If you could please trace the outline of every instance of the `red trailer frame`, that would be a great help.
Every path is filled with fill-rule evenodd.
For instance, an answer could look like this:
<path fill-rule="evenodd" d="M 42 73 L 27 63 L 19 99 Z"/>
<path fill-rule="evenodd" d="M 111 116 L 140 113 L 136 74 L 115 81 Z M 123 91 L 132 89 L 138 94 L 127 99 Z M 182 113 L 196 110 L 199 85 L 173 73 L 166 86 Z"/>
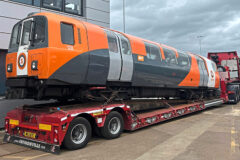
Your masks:
<path fill-rule="evenodd" d="M 92 129 L 93 127 L 100 128 L 104 126 L 106 119 L 112 111 L 119 112 L 122 116 L 124 121 L 124 129 L 132 131 L 151 125 L 171 119 L 189 114 L 206 109 L 206 108 L 224 103 L 224 99 L 214 99 L 216 100 L 194 102 L 178 105 L 169 105 L 167 101 L 159 100 L 159 103 L 164 103 L 169 107 L 155 109 L 150 111 L 136 114 L 127 103 L 125 104 L 111 104 L 107 105 L 95 104 L 77 104 L 61 106 L 54 104 L 50 104 L 43 106 L 24 106 L 13 110 L 8 113 L 5 119 L 5 127 L 6 133 L 4 139 L 5 142 L 9 142 L 52 153 L 59 154 L 61 146 L 70 124 L 77 117 L 82 117 L 91 122 Z"/>

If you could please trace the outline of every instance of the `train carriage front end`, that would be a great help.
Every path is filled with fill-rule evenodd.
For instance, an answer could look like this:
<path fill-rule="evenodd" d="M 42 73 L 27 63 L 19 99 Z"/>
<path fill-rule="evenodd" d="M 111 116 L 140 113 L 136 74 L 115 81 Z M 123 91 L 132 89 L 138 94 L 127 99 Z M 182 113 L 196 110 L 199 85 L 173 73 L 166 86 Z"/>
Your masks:
<path fill-rule="evenodd" d="M 67 99 L 71 96 L 70 89 L 74 88 L 74 83 L 77 82 L 81 83 L 87 68 L 87 56 L 79 61 L 78 69 L 71 69 L 66 72 L 62 67 L 80 54 L 88 52 L 87 33 L 85 27 L 81 21 L 51 13 L 37 13 L 20 21 L 13 28 L 8 53 L 6 59 L 6 75 L 7 79 L 6 84 L 8 88 L 6 95 L 7 99 L 34 99 L 38 100 L 51 99 L 51 98 L 56 99 L 64 97 Z M 68 72 L 72 72 L 70 77 Z M 79 73 L 72 73 L 74 71 Z M 59 74 L 56 74 L 57 70 Z"/>
<path fill-rule="evenodd" d="M 28 17 L 15 24 L 13 28 L 8 52 L 6 59 L 6 73 L 7 79 L 6 83 L 8 87 L 7 93 L 6 95 L 8 99 L 15 98 L 32 98 L 34 90 L 29 88 L 34 88 L 38 86 L 37 82 L 38 83 L 42 83 L 36 80 L 40 76 L 45 76 L 40 74 L 44 73 L 47 65 L 46 62 L 47 62 L 48 34 L 48 24 L 47 17 L 40 15 L 36 15 L 34 16 Z"/>

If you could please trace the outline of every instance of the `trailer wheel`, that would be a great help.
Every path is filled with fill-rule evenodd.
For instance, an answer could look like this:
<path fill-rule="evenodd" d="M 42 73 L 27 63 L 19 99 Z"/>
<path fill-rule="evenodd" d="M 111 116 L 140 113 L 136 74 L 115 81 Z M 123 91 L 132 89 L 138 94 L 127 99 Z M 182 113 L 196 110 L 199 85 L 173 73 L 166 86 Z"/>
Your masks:
<path fill-rule="evenodd" d="M 70 124 L 67 132 L 64 139 L 63 144 L 67 149 L 73 150 L 82 148 L 86 146 L 89 141 L 91 137 L 92 131 L 91 126 L 88 120 L 82 117 L 77 117 L 79 118 L 75 118 Z"/>
<path fill-rule="evenodd" d="M 101 132 L 102 136 L 106 138 L 107 139 L 111 139 L 118 138 L 121 134 L 123 130 L 124 123 L 122 115 L 118 112 L 114 111 L 112 111 L 107 117 L 105 121 L 105 123 L 103 127 L 101 128 Z"/>

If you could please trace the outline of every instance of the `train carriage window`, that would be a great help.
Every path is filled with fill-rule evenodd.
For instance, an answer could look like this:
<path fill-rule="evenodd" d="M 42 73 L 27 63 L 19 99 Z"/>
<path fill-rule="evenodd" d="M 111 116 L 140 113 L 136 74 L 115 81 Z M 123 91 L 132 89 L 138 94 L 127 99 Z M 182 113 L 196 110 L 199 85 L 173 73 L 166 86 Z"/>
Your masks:
<path fill-rule="evenodd" d="M 61 11 L 62 9 L 62 0 L 43 0 L 43 4 L 42 2 L 43 6 L 43 7 L 55 10 Z"/>
<path fill-rule="evenodd" d="M 121 40 L 122 52 L 124 54 L 130 55 L 131 53 L 130 47 L 128 41 L 125 37 L 121 36 Z"/>
<path fill-rule="evenodd" d="M 163 48 L 165 57 L 165 61 L 170 64 L 177 64 L 176 55 L 174 51 L 166 48 Z"/>
<path fill-rule="evenodd" d="M 29 39 L 31 31 L 32 21 L 30 20 L 25 22 L 24 21 L 22 35 L 21 41 L 21 45 L 28 45 L 29 43 Z"/>
<path fill-rule="evenodd" d="M 160 59 L 161 58 L 160 55 L 160 51 L 159 47 L 153 44 L 147 43 L 145 43 L 145 46 L 147 54 L 147 58 L 153 60 Z"/>
<path fill-rule="evenodd" d="M 179 54 L 179 56 L 177 60 L 178 60 L 178 64 L 181 66 L 189 66 L 190 62 L 189 64 L 189 58 L 187 54 L 186 56 L 186 54 L 182 52 L 178 52 Z"/>
<path fill-rule="evenodd" d="M 69 13 L 81 15 L 82 13 L 82 1 L 80 0 L 65 0 L 65 12 L 68 12 Z"/>
<path fill-rule="evenodd" d="M 75 45 L 74 44 L 74 36 L 73 25 L 64 23 L 61 23 L 61 39 L 63 44 Z"/>
<path fill-rule="evenodd" d="M 115 53 L 119 53 L 118 45 L 116 36 L 112 34 L 108 33 L 107 34 L 109 49 L 109 51 Z"/>
<path fill-rule="evenodd" d="M 19 31 L 20 29 L 19 28 L 20 24 L 18 24 L 14 26 L 11 37 L 10 45 L 9 48 L 11 49 L 19 47 L 18 46 Z"/>
<path fill-rule="evenodd" d="M 44 17 L 37 17 L 35 18 L 34 33 L 34 39 L 33 43 L 35 44 L 40 43 L 45 41 L 45 36 L 46 32 L 45 34 L 46 25 L 46 21 Z"/>

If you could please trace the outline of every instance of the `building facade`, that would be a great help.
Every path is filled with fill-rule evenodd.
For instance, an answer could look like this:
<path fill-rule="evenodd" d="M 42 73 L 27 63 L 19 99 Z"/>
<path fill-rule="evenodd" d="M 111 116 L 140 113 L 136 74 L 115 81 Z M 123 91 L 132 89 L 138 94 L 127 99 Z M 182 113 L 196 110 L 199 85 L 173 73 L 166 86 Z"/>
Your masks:
<path fill-rule="evenodd" d="M 15 23 L 24 18 L 30 13 L 37 12 L 52 12 L 63 15 L 71 17 L 92 23 L 105 27 L 110 27 L 110 0 L 0 0 L 0 59 L 0 95 L 3 95 L 5 91 L 5 59 L 7 51 L 9 44 L 11 33 L 12 28 Z"/>

